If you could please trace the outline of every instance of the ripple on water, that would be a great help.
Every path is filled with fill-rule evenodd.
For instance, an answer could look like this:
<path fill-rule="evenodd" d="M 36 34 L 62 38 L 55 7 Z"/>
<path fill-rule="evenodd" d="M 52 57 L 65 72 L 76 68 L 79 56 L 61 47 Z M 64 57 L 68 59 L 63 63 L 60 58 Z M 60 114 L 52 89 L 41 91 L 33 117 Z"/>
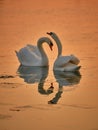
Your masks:
<path fill-rule="evenodd" d="M 11 78 L 15 78 L 15 76 L 11 75 L 2 75 L 4 74 L 0 75 L 0 78 L 3 79 Z"/>
<path fill-rule="evenodd" d="M 13 117 L 11 115 L 1 114 L 0 115 L 0 119 L 9 119 Z"/>
<path fill-rule="evenodd" d="M 24 84 L 17 83 L 5 82 L 1 82 L 0 84 L 0 88 L 17 88 L 21 86 L 22 85 Z"/>

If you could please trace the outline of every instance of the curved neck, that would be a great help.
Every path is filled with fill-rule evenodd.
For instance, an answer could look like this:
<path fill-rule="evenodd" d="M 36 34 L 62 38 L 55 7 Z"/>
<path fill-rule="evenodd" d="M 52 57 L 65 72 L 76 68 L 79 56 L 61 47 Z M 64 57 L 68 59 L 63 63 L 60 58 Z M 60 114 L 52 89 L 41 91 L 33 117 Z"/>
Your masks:
<path fill-rule="evenodd" d="M 61 42 L 59 38 L 55 33 L 52 38 L 54 39 L 57 45 L 58 49 L 58 56 L 57 56 L 58 58 L 61 54 L 62 56 L 62 46 Z"/>
<path fill-rule="evenodd" d="M 42 62 L 48 62 L 48 59 L 46 54 L 42 46 L 42 45 L 44 42 L 48 43 L 49 41 L 47 37 L 42 37 L 44 38 L 40 38 L 37 43 L 37 46 L 39 50 L 42 57 Z"/>

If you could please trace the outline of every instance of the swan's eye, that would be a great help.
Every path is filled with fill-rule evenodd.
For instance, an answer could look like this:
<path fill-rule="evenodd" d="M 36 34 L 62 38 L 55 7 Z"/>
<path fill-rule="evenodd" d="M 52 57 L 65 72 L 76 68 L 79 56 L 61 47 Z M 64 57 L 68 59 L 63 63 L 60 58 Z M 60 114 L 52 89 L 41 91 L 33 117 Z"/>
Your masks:
<path fill-rule="evenodd" d="M 47 32 L 48 35 L 52 35 L 54 33 L 50 32 Z"/>
<path fill-rule="evenodd" d="M 50 32 L 50 36 L 51 35 L 54 33 Z"/>

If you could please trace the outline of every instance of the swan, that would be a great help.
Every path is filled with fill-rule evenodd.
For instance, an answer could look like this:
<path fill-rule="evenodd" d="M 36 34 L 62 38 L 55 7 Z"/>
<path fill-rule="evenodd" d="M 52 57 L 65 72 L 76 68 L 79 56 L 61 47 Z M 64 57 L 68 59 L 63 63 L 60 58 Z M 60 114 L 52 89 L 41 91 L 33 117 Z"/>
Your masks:
<path fill-rule="evenodd" d="M 52 51 L 53 42 L 52 44 L 52 41 L 47 37 L 44 37 L 40 38 L 37 42 L 37 46 L 34 46 L 29 44 L 22 48 L 18 51 L 14 51 L 16 52 L 16 56 L 17 56 L 19 61 L 21 65 L 28 66 L 48 66 L 49 63 L 48 58 L 42 46 L 42 45 L 45 41 L 49 46 Z"/>
<path fill-rule="evenodd" d="M 78 71 L 79 70 L 81 66 L 78 66 L 79 62 L 80 62 L 78 58 L 76 56 L 72 55 L 66 56 L 62 56 L 62 45 L 60 40 L 57 35 L 53 32 L 47 32 L 47 34 L 51 36 L 55 41 L 57 45 L 58 49 L 58 55 L 55 61 L 53 66 L 53 70 L 64 71 Z"/>

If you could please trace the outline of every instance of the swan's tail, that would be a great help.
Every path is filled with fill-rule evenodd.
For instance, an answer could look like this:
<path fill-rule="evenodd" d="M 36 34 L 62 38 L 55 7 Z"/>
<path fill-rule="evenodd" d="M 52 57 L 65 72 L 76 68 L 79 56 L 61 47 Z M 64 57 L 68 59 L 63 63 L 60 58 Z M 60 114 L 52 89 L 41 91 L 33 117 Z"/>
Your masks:
<path fill-rule="evenodd" d="M 16 55 L 20 63 L 21 63 L 21 59 L 19 55 L 19 52 L 15 50 Z"/>
<path fill-rule="evenodd" d="M 78 66 L 75 70 L 75 71 L 79 71 L 79 70 L 81 67 L 82 66 Z"/>
<path fill-rule="evenodd" d="M 80 66 L 79 66 L 72 64 L 68 64 L 68 66 L 66 66 L 64 71 L 68 71 L 73 72 L 80 71 L 78 70 L 82 67 Z"/>
<path fill-rule="evenodd" d="M 18 52 L 15 50 L 16 55 L 18 56 Z"/>
<path fill-rule="evenodd" d="M 80 61 L 76 56 L 72 55 L 71 56 L 71 62 L 74 64 L 78 65 Z"/>
<path fill-rule="evenodd" d="M 22 52 L 22 48 L 20 52 L 19 50 L 19 52 L 15 50 L 16 55 L 20 63 L 20 64 L 24 64 L 26 62 L 23 62 L 27 60 L 26 59 L 24 53 Z"/>

